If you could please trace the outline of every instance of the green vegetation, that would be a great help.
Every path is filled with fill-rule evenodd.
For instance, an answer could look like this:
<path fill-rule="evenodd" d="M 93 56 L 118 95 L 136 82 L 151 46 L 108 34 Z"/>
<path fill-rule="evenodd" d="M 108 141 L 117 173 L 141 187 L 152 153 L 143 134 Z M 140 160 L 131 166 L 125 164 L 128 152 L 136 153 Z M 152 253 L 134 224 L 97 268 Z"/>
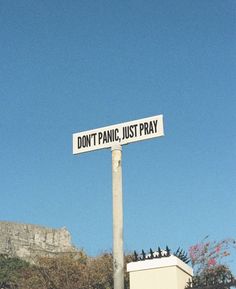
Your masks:
<path fill-rule="evenodd" d="M 12 258 L 5 254 L 0 254 L 0 288 L 17 288 L 18 284 L 18 280 L 25 270 L 29 270 L 28 269 L 30 265 L 25 261 L 18 258 Z"/>
<path fill-rule="evenodd" d="M 80 253 L 62 256 L 63 255 L 52 257 L 45 257 L 34 260 L 35 265 L 29 264 L 29 263 L 18 258 L 12 258 L 5 255 L 0 255 L 0 288 L 7 289 L 113 289 L 112 253 L 104 253 L 94 258 L 89 258 L 82 250 Z M 125 278 L 125 289 L 129 289 L 128 276 L 126 273 Z M 126 256 L 125 258 L 126 262 L 131 260 L 131 256 Z"/>
<path fill-rule="evenodd" d="M 5 254 L 0 254 L 0 289 L 113 289 L 113 262 L 111 253 L 104 253 L 99 256 L 91 258 L 83 251 L 64 255 L 58 255 L 54 257 L 40 257 L 36 259 L 31 263 L 25 261 L 19 258 L 14 257 L 10 257 Z M 232 275 L 230 269 L 225 261 L 230 254 L 231 249 L 236 247 L 236 241 L 232 239 L 228 239 L 218 242 L 211 242 L 205 239 L 201 242 L 189 248 L 189 254 L 195 275 L 200 280 L 204 280 L 213 276 L 215 281 L 216 277 L 220 280 L 222 274 L 227 277 Z M 125 289 L 129 289 L 128 273 L 125 273 Z M 126 255 L 125 260 L 126 264 L 132 261 L 131 255 Z"/>

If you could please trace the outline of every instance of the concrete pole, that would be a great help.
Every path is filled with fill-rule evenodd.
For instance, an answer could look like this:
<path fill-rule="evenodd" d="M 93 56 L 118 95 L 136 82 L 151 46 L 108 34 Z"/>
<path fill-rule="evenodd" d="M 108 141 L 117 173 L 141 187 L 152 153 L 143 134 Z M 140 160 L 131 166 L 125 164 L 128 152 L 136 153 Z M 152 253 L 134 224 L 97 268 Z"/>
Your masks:
<path fill-rule="evenodd" d="M 113 201 L 113 267 L 114 285 L 114 289 L 124 289 L 124 264 L 123 241 L 123 207 L 122 184 L 122 147 L 119 145 L 111 147 L 112 153 L 112 179 Z"/>

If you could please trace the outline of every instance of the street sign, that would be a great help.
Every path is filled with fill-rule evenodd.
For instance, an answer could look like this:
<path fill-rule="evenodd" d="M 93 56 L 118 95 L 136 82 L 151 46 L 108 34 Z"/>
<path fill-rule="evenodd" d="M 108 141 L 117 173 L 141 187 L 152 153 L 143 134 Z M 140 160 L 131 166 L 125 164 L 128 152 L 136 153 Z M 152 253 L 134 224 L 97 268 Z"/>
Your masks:
<path fill-rule="evenodd" d="M 91 151 L 106 148 L 112 147 L 116 145 L 122 145 L 134 142 L 148 139 L 162 136 L 164 135 L 163 122 L 163 115 L 159 115 L 155 116 L 119 124 L 77 133 L 73 133 L 73 154 L 77 154 Z"/>
<path fill-rule="evenodd" d="M 163 114 L 155 116 L 128 122 L 87 131 L 73 134 L 73 154 L 77 154 L 111 147 L 112 153 L 112 181 L 113 203 L 113 269 L 114 289 L 124 289 L 124 264 L 123 241 L 123 203 L 122 180 L 122 145 L 134 142 L 162 136 L 164 135 L 163 122 Z"/>

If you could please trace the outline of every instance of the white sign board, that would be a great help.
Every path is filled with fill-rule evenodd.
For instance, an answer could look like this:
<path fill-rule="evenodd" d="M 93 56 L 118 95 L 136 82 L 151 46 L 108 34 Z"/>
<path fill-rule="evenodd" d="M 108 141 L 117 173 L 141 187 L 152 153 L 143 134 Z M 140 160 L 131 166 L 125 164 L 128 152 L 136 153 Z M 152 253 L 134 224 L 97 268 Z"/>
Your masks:
<path fill-rule="evenodd" d="M 119 124 L 77 133 L 73 134 L 73 154 L 77 154 L 91 151 L 111 147 L 118 144 L 120 145 L 127 144 L 133 142 L 144 140 L 156 137 L 164 136 L 163 121 L 163 115 L 155 116 L 137 120 Z"/>

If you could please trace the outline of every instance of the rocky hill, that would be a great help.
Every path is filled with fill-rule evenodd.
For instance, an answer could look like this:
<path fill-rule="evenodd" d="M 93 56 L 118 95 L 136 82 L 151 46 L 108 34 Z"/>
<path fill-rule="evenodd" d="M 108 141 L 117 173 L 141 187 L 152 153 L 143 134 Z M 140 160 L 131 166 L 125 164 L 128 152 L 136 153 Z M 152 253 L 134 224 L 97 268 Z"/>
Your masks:
<path fill-rule="evenodd" d="M 11 222 L 0 221 L 0 253 L 23 258 L 27 260 L 32 260 L 38 256 L 49 256 L 66 253 L 73 252 L 77 252 L 77 249 L 72 245 L 70 232 L 64 227 L 59 229 L 54 229 L 36 225 L 15 223 Z"/>

